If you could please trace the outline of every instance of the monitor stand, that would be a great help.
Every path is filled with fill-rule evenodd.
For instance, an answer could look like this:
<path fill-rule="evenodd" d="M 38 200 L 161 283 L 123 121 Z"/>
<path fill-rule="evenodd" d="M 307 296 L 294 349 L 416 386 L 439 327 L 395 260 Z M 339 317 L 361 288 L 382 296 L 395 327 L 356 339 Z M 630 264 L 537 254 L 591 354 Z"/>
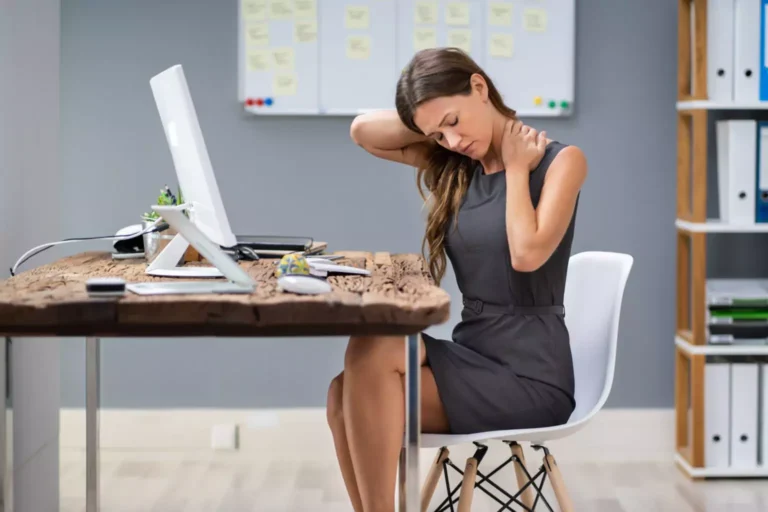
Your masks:
<path fill-rule="evenodd" d="M 186 239 L 180 234 L 176 234 L 169 244 L 162 250 L 148 266 L 146 270 L 146 274 L 163 277 L 177 277 L 188 278 L 192 277 L 201 278 L 217 278 L 224 277 L 221 271 L 217 268 L 213 266 L 201 267 L 180 267 L 179 263 L 190 245 Z"/>

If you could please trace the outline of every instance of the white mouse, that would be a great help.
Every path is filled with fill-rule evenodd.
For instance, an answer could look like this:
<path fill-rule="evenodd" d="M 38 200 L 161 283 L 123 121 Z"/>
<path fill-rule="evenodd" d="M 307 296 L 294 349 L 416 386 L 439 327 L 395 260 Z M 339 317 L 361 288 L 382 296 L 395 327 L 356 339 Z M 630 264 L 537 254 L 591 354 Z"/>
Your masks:
<path fill-rule="evenodd" d="M 278 278 L 278 286 L 285 291 L 300 294 L 317 294 L 328 293 L 332 291 L 331 285 L 326 281 L 316 277 L 305 275 L 285 275 Z"/>

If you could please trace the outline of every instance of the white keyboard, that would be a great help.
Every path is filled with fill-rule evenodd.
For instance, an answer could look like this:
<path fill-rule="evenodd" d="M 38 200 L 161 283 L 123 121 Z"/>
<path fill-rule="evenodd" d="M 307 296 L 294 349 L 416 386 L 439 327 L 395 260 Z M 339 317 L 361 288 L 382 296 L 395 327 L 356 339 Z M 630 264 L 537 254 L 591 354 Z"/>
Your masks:
<path fill-rule="evenodd" d="M 246 293 L 253 293 L 254 287 L 230 282 L 183 281 L 168 282 L 134 283 L 126 285 L 127 290 L 139 295 L 161 295 L 206 294 L 237 293 L 239 294 Z"/>
<path fill-rule="evenodd" d="M 149 275 L 164 277 L 223 277 L 222 271 L 215 267 L 178 267 L 180 268 L 162 269 L 157 269 L 145 272 Z"/>

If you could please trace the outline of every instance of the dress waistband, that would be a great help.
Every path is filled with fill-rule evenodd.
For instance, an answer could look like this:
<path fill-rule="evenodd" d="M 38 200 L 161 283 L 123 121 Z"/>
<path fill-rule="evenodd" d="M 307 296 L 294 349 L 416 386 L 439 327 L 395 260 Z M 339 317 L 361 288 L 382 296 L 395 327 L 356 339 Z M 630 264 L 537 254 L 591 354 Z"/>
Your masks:
<path fill-rule="evenodd" d="M 477 314 L 483 311 L 494 313 L 509 314 L 530 314 L 535 315 L 542 314 L 551 314 L 565 316 L 565 307 L 562 305 L 540 306 L 500 305 L 487 303 L 480 300 L 463 298 L 463 305 Z"/>

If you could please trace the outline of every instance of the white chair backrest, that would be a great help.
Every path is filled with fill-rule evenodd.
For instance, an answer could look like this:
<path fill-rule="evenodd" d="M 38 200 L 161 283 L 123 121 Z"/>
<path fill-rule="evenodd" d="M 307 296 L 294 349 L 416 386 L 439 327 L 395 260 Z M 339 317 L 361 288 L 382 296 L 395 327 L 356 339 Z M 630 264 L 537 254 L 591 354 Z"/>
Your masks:
<path fill-rule="evenodd" d="M 596 251 L 588 251 L 573 255 L 569 261 L 564 300 L 566 314 L 565 321 L 570 334 L 570 343 L 574 362 L 576 407 L 568 423 L 581 420 L 596 413 L 605 403 L 612 387 L 617 349 L 619 321 L 625 287 L 633 262 L 632 256 L 620 253 Z"/>

